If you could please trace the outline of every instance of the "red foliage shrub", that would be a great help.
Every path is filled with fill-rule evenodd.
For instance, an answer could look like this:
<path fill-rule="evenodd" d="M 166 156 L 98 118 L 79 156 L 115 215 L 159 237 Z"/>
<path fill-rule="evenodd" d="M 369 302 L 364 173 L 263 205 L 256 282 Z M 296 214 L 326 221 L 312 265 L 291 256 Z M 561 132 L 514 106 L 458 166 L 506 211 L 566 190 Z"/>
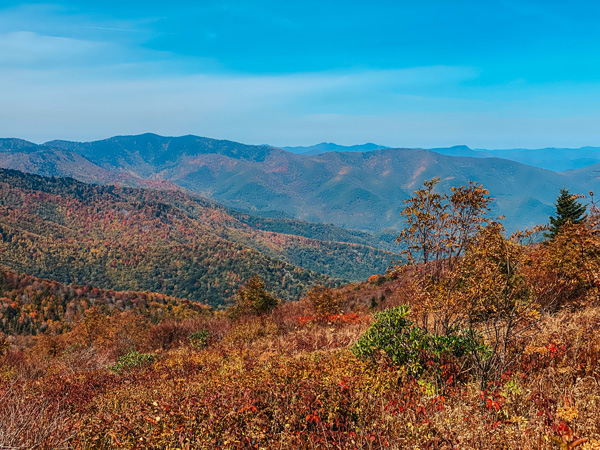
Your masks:
<path fill-rule="evenodd" d="M 367 281 L 370 283 L 374 283 L 378 281 L 381 275 L 377 274 L 374 274 L 369 277 Z"/>
<path fill-rule="evenodd" d="M 9 385 L 0 388 L 0 449 L 35 449 L 49 450 L 70 448 L 68 442 L 75 434 L 73 429 L 69 426 L 71 421 L 67 413 L 59 408 L 57 404 L 51 403 L 44 397 L 28 394 L 18 389 L 18 385 Z"/>
<path fill-rule="evenodd" d="M 185 344 L 192 332 L 187 324 L 181 321 L 167 320 L 151 327 L 148 333 L 148 343 L 151 348 L 164 350 L 168 348 Z"/>
<path fill-rule="evenodd" d="M 230 322 L 223 317 L 212 317 L 210 318 L 203 318 L 189 319 L 180 321 L 172 320 L 168 320 L 152 326 L 148 332 L 148 336 L 147 345 L 152 349 L 159 349 L 163 350 L 189 344 L 189 338 L 195 332 L 202 330 L 208 331 L 211 341 L 220 341 L 230 327 Z"/>

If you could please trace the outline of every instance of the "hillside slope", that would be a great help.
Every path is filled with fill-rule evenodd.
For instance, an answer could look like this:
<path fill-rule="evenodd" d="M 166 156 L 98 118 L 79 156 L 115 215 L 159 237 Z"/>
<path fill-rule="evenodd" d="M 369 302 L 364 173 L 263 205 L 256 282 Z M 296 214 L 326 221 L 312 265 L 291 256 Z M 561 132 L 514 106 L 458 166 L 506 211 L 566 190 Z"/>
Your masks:
<path fill-rule="evenodd" d="M 154 322 L 167 318 L 184 318 L 198 312 L 208 313 L 209 309 L 198 303 L 180 299 L 162 294 L 130 291 L 123 292 L 86 286 L 66 285 L 55 281 L 43 279 L 0 269 L 0 333 L 11 335 L 35 335 L 41 333 L 59 333 L 65 331 L 72 325 L 89 315 L 89 308 L 94 307 L 106 314 L 117 312 L 132 311 Z"/>
<path fill-rule="evenodd" d="M 0 265 L 16 271 L 69 283 L 85 284 L 120 290 L 149 290 L 219 305 L 230 299 L 238 286 L 256 273 L 265 279 L 270 289 L 289 299 L 298 298 L 308 287 L 318 283 L 332 284 L 333 280 L 316 272 L 330 273 L 339 279 L 359 279 L 385 270 L 395 255 L 360 244 L 320 241 L 303 237 L 255 229 L 228 214 L 226 209 L 207 201 L 178 192 L 95 186 L 87 185 L 72 179 L 50 179 L 8 170 L 0 170 Z"/>

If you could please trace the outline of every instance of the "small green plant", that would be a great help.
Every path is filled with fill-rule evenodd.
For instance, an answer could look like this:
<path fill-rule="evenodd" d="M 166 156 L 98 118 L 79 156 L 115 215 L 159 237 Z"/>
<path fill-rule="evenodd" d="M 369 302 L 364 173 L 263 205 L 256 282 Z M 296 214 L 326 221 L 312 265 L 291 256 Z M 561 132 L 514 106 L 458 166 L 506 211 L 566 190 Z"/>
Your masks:
<path fill-rule="evenodd" d="M 376 314 L 374 322 L 352 348 L 353 353 L 360 358 L 374 358 L 382 351 L 395 365 L 404 366 L 409 374 L 416 377 L 420 376 L 429 368 L 439 371 L 441 366 L 450 358 L 461 358 L 475 351 L 484 352 L 485 348 L 478 341 L 473 333 L 458 333 L 441 336 L 429 333 L 415 325 L 408 317 L 409 309 L 405 304 Z"/>
<path fill-rule="evenodd" d="M 435 386 L 428 382 L 424 380 L 420 380 L 416 383 L 423 388 L 426 395 L 431 397 L 432 396 L 436 394 L 436 391 Z"/>
<path fill-rule="evenodd" d="M 135 350 L 133 350 L 128 353 L 120 357 L 115 365 L 109 367 L 109 369 L 117 373 L 138 367 L 142 367 L 155 361 L 156 357 L 154 354 L 141 353 Z"/>
<path fill-rule="evenodd" d="M 211 336 L 210 332 L 205 329 L 201 329 L 201 330 L 194 332 L 189 338 L 190 343 L 193 348 L 197 350 L 200 350 L 206 347 Z"/>

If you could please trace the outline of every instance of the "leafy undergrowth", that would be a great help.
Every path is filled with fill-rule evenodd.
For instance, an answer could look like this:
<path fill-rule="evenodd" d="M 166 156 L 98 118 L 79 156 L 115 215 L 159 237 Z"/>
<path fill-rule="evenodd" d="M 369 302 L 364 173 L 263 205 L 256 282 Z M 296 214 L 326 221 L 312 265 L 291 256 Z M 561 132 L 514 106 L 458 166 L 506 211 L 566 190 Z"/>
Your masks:
<path fill-rule="evenodd" d="M 269 315 L 231 324 L 218 314 L 210 318 L 165 322 L 147 330 L 154 339 L 140 338 L 138 345 L 146 353 L 128 353 L 119 363 L 128 370 L 114 370 L 115 359 L 103 356 L 111 345 L 105 341 L 65 352 L 58 356 L 41 358 L 40 352 L 9 350 L 0 360 L 0 448 L 83 448 L 89 449 L 202 448 L 242 449 L 251 448 L 343 449 L 458 448 L 551 448 L 583 438 L 590 440 L 578 448 L 593 448 L 600 436 L 600 342 L 596 336 L 600 321 L 600 308 L 591 306 L 574 313 L 566 311 L 543 319 L 540 332 L 520 343 L 526 349 L 499 381 L 482 392 L 474 381 L 459 382 L 448 373 L 443 390 L 437 389 L 427 376 L 416 378 L 381 355 L 376 361 L 356 359 L 350 348 L 369 327 L 372 317 L 366 310 L 309 321 L 311 306 L 302 303 L 281 305 Z M 203 346 L 194 346 L 188 338 L 199 333 L 206 338 Z"/>

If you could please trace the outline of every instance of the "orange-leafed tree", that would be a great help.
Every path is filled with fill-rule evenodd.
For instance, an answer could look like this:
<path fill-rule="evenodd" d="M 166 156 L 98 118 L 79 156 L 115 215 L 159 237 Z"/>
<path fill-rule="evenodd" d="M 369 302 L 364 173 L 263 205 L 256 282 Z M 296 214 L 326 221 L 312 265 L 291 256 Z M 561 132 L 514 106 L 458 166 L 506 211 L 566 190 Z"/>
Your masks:
<path fill-rule="evenodd" d="M 530 262 L 528 248 L 520 241 L 530 233 L 506 237 L 502 225 L 487 218 L 491 199 L 487 190 L 474 183 L 452 189 L 450 195 L 433 192 L 438 180 L 426 181 L 424 189 L 415 192 L 415 196 L 408 200 L 403 214 L 407 219 L 405 228 L 397 239 L 405 245 L 406 263 L 396 269 L 406 273 L 411 297 L 411 313 L 418 326 L 435 336 L 465 335 L 482 343 L 486 351 L 472 351 L 472 362 L 482 388 L 492 379 L 501 374 L 511 361 L 511 346 L 519 335 L 531 329 L 539 319 L 539 304 L 524 273 Z"/>
<path fill-rule="evenodd" d="M 341 294 L 339 291 L 323 286 L 318 286 L 311 289 L 307 294 L 307 298 L 312 307 L 316 317 L 320 321 L 326 320 L 331 316 L 340 313 Z"/>
<path fill-rule="evenodd" d="M 255 275 L 249 279 L 247 283 L 239 288 L 235 297 L 235 305 L 229 309 L 229 316 L 234 320 L 246 315 L 260 316 L 271 312 L 277 306 L 279 302 L 277 298 L 269 292 L 265 290 L 265 284 L 259 276 Z"/>
<path fill-rule="evenodd" d="M 396 240 L 401 246 L 406 263 L 396 266 L 396 272 L 411 272 L 409 288 L 415 301 L 412 307 L 413 314 L 417 316 L 419 324 L 430 331 L 444 335 L 457 325 L 456 320 L 460 313 L 455 309 L 459 307 L 454 294 L 461 282 L 459 274 L 456 270 L 456 264 L 464 254 L 469 244 L 489 221 L 487 215 L 491 199 L 487 190 L 480 185 L 471 182 L 466 186 L 452 187 L 450 195 L 437 193 L 434 189 L 439 182 L 439 177 L 424 183 L 424 188 L 416 191 L 414 196 L 405 201 L 406 205 L 402 213 L 405 219 L 405 226 Z"/>

